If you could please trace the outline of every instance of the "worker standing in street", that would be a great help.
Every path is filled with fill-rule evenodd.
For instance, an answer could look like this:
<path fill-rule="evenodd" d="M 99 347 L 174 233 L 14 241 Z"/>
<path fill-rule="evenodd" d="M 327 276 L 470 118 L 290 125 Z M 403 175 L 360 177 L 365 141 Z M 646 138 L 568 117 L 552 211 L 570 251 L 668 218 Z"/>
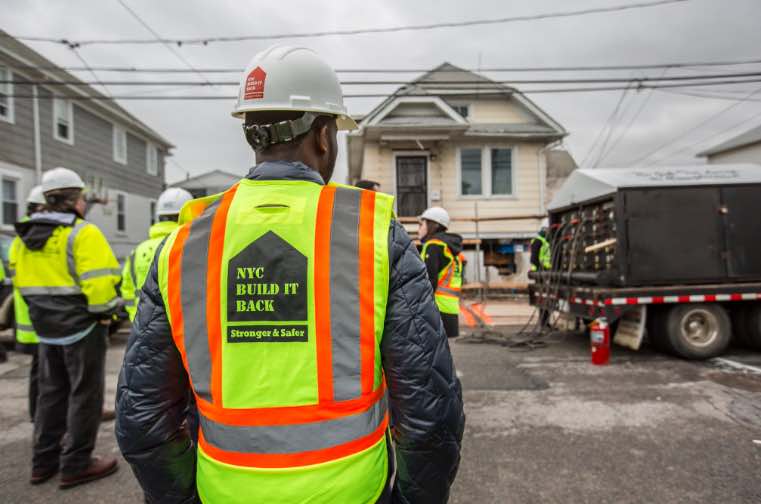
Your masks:
<path fill-rule="evenodd" d="M 530 263 L 532 272 L 543 271 L 548 271 L 552 269 L 552 255 L 550 243 L 547 238 L 548 232 L 548 220 L 544 219 L 541 227 L 536 237 L 533 238 L 530 243 Z M 540 309 L 540 325 L 544 327 L 549 325 L 550 311 L 546 309 Z"/>
<path fill-rule="evenodd" d="M 14 278 L 13 296 L 15 323 L 16 347 L 19 352 L 32 356 L 29 379 L 28 396 L 28 407 L 31 421 L 34 421 L 38 390 L 38 346 L 39 340 L 32 325 L 28 307 L 15 283 Z M 41 184 L 32 188 L 26 200 L 27 205 L 26 214 L 22 221 L 28 220 L 32 215 L 41 211 L 45 204 L 45 200 Z M 19 248 L 23 244 L 17 235 L 12 242 L 9 251 L 9 263 L 16 264 Z M 15 277 L 15 271 L 11 270 L 11 278 Z"/>
<path fill-rule="evenodd" d="M 118 384 L 116 437 L 149 502 L 274 503 L 446 503 L 457 470 L 464 422 L 461 390 L 422 261 L 401 225 L 393 219 L 392 196 L 329 183 L 337 156 L 337 131 L 357 127 L 344 108 L 340 85 L 333 70 L 308 48 L 277 46 L 256 55 L 243 76 L 234 116 L 244 118 L 244 132 L 258 162 L 249 175 L 224 193 L 193 201 L 184 207 L 178 228 L 163 244 L 145 282 Z M 185 426 L 190 392 L 194 395 L 200 420 L 197 448 Z"/>
<path fill-rule="evenodd" d="M 160 195 L 157 202 L 156 217 L 158 221 L 149 228 L 149 239 L 141 243 L 131 252 L 126 261 L 122 273 L 121 293 L 125 303 L 125 307 L 131 322 L 135 317 L 139 296 L 139 292 L 147 276 L 156 251 L 164 238 L 177 228 L 180 211 L 185 203 L 193 198 L 189 192 L 181 188 L 169 188 Z"/>
<path fill-rule="evenodd" d="M 29 219 L 14 225 L 21 240 L 10 266 L 15 270 L 15 285 L 28 306 L 32 326 L 39 339 L 39 391 L 34 426 L 34 441 L 31 484 L 40 484 L 61 471 L 60 488 L 67 488 L 109 475 L 118 468 L 114 457 L 92 457 L 101 417 L 104 393 L 106 338 L 108 326 L 118 305 L 116 286 L 121 278 L 118 263 L 101 231 L 94 225 L 82 219 L 85 206 L 83 181 L 74 171 L 59 167 L 43 173 L 42 187 L 46 201 L 45 211 L 33 214 Z"/>
<path fill-rule="evenodd" d="M 418 231 L 423 247 L 421 252 L 435 296 L 436 303 L 439 309 L 448 338 L 458 337 L 459 333 L 459 318 L 461 289 L 463 281 L 465 261 L 462 251 L 462 236 L 447 232 L 450 222 L 450 218 L 447 211 L 440 207 L 430 207 L 420 217 L 420 226 Z"/>

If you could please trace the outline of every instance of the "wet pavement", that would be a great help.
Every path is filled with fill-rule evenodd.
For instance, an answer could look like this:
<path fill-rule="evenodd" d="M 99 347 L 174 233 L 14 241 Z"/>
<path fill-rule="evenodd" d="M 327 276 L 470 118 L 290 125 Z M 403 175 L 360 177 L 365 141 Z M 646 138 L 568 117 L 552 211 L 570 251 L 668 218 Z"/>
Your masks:
<path fill-rule="evenodd" d="M 449 502 L 460 503 L 712 502 L 761 503 L 761 486 L 758 482 L 758 469 L 761 465 L 761 355 L 734 350 L 721 361 L 689 362 L 657 354 L 645 348 L 639 352 L 614 347 L 611 365 L 602 368 L 590 365 L 587 341 L 581 335 L 557 333 L 544 338 L 546 346 L 528 350 L 523 346 L 513 349 L 496 344 L 475 344 L 466 336 L 451 344 L 463 385 L 468 418 L 461 467 Z M 142 503 L 140 490 L 125 462 L 116 475 L 98 482 L 62 492 L 54 480 L 35 488 L 28 485 L 32 430 L 26 414 L 26 376 L 29 358 L 12 352 L 9 361 L 0 366 L 0 502 Z M 124 345 L 118 342 L 108 349 L 107 399 L 112 402 Z M 102 425 L 96 453 L 118 453 L 111 422 Z M 504 334 L 513 335 L 518 327 L 504 328 Z M 491 306 L 489 312 L 499 316 L 500 307 Z"/>

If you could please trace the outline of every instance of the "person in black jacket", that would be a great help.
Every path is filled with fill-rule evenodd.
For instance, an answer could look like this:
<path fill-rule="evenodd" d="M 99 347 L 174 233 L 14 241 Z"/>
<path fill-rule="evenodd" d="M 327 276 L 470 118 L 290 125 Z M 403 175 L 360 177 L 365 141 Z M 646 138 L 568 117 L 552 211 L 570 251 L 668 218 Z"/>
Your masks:
<path fill-rule="evenodd" d="M 388 231 L 389 279 L 386 313 L 380 352 L 388 393 L 392 443 L 387 444 L 396 454 L 389 457 L 389 473 L 386 477 L 386 488 L 378 502 L 405 504 L 433 504 L 446 503 L 459 466 L 461 444 L 465 421 L 460 383 L 456 375 L 447 340 L 425 267 L 414 245 L 402 226 L 393 219 Z M 127 347 L 117 389 L 117 413 L 116 436 L 121 450 L 143 489 L 147 503 L 185 503 L 198 502 L 195 477 L 197 451 L 192 438 L 194 419 L 189 379 L 180 354 L 174 343 L 166 308 L 159 288 L 157 258 L 154 262 L 142 288 L 139 306 Z M 300 180 L 322 185 L 331 176 L 335 156 L 324 171 L 316 169 L 328 154 L 316 148 L 315 135 L 330 135 L 335 142 L 335 129 L 315 126 L 291 149 L 282 146 L 267 158 L 267 151 L 256 154 L 263 162 L 251 169 L 247 178 L 254 180 Z M 258 118 L 246 113 L 246 121 Z M 277 119 L 298 120 L 295 116 Z M 312 502 L 322 502 L 317 494 Z"/>

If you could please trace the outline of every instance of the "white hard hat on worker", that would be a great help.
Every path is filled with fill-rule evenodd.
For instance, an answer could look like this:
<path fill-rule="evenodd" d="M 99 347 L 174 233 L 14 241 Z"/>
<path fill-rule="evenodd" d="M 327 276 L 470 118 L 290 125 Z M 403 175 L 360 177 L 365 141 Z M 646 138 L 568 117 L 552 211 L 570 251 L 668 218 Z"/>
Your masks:
<path fill-rule="evenodd" d="M 180 213 L 180 211 L 185 203 L 193 199 L 193 197 L 187 190 L 180 188 L 170 188 L 161 193 L 158 199 L 156 207 L 156 213 L 157 217 L 168 215 L 175 215 Z"/>
<path fill-rule="evenodd" d="M 450 223 L 450 218 L 448 212 L 444 208 L 440 207 L 431 207 L 426 210 L 423 213 L 420 217 L 421 220 L 428 220 L 437 223 L 446 228 L 448 228 Z"/>
<path fill-rule="evenodd" d="M 310 112 L 317 115 L 331 115 L 336 117 L 337 130 L 351 130 L 356 128 L 357 124 L 348 114 L 343 102 L 343 94 L 335 71 L 312 50 L 304 47 L 282 46 L 273 46 L 257 54 L 248 65 L 240 81 L 238 100 L 232 115 L 242 119 L 247 112 L 276 111 L 293 111 Z"/>
<path fill-rule="evenodd" d="M 26 203 L 29 204 L 44 205 L 46 202 L 43 192 L 42 185 L 35 185 L 30 191 L 26 199 Z"/>
<path fill-rule="evenodd" d="M 69 169 L 61 167 L 57 167 L 45 172 L 42 177 L 42 184 L 41 184 L 43 193 L 47 193 L 55 190 L 66 189 L 85 189 L 85 183 L 77 173 Z"/>

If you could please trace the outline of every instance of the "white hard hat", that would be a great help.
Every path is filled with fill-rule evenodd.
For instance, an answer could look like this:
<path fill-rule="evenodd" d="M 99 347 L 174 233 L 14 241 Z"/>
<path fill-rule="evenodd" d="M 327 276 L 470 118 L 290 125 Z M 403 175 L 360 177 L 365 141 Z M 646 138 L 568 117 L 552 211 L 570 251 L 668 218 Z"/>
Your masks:
<path fill-rule="evenodd" d="M 42 185 L 35 185 L 30 191 L 26 199 L 26 204 L 45 204 L 46 202 L 43 192 Z"/>
<path fill-rule="evenodd" d="M 250 62 L 241 78 L 237 103 L 232 113 L 234 117 L 243 118 L 246 112 L 269 111 L 303 111 L 336 116 L 338 130 L 354 130 L 358 125 L 348 114 L 343 102 L 343 94 L 335 71 L 312 50 L 304 47 L 282 46 L 272 46 L 256 55 Z"/>
<path fill-rule="evenodd" d="M 44 173 L 42 177 L 42 184 L 41 184 L 43 193 L 59 189 L 76 188 L 81 189 L 85 188 L 85 184 L 79 175 L 75 172 L 69 169 L 61 167 L 57 167 Z"/>
<path fill-rule="evenodd" d="M 156 212 L 157 216 L 170 215 L 179 214 L 184 204 L 188 201 L 192 200 L 193 196 L 187 191 L 181 188 L 170 188 L 166 190 L 159 196 L 156 207 Z"/>
<path fill-rule="evenodd" d="M 438 223 L 443 226 L 447 228 L 449 227 L 450 219 L 448 212 L 444 208 L 440 207 L 431 207 L 424 211 L 420 218 L 432 221 Z"/>

